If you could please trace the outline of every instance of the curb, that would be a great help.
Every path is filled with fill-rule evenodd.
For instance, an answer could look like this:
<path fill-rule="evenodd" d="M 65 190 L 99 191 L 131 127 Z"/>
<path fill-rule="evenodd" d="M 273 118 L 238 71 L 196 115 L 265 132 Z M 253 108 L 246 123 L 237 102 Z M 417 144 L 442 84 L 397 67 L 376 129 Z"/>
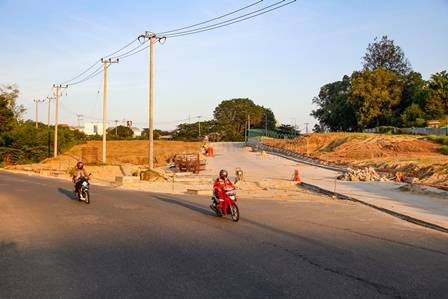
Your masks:
<path fill-rule="evenodd" d="M 347 200 L 359 203 L 396 217 L 414 224 L 418 225 L 435 230 L 445 233 L 448 233 L 448 228 L 443 227 L 432 223 L 415 218 L 392 210 L 377 206 L 355 198 L 339 193 L 327 190 L 317 186 L 303 182 L 299 185 L 306 189 L 321 193 L 330 196 L 334 196 L 341 200 Z"/>

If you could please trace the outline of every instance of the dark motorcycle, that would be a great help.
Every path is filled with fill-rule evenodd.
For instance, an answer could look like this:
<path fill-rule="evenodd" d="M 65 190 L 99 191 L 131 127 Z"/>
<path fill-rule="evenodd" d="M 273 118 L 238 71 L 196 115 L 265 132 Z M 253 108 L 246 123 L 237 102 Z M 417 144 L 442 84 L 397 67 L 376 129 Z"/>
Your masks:
<path fill-rule="evenodd" d="M 87 177 L 82 177 L 78 180 L 78 184 L 79 188 L 76 192 L 77 199 L 80 201 L 84 201 L 87 204 L 91 203 L 90 202 L 90 196 L 89 189 L 90 185 Z"/>

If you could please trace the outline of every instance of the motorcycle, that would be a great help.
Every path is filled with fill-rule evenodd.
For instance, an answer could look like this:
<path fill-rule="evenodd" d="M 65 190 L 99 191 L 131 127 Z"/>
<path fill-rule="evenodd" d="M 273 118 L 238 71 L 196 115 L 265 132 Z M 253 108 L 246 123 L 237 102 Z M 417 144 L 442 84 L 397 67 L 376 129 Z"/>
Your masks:
<path fill-rule="evenodd" d="M 80 187 L 79 190 L 77 190 L 76 194 L 79 201 L 83 201 L 87 204 L 91 203 L 90 202 L 90 196 L 89 189 L 90 185 L 87 177 L 82 177 L 79 179 L 79 183 Z"/>
<path fill-rule="evenodd" d="M 218 217 L 226 216 L 230 214 L 233 221 L 237 222 L 240 216 L 239 209 L 237 203 L 238 198 L 236 195 L 235 188 L 227 187 L 224 190 L 224 198 L 217 198 L 216 194 L 212 199 L 214 202 L 219 204 L 209 206 L 215 212 Z"/>

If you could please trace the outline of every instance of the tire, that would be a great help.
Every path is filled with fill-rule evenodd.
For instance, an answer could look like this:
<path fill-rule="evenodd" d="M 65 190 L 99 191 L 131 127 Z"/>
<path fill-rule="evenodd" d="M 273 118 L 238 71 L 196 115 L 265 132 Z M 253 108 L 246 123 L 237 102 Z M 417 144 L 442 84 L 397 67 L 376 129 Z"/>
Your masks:
<path fill-rule="evenodd" d="M 86 191 L 84 191 L 84 200 L 86 204 L 90 204 L 90 195 L 88 190 Z"/>
<path fill-rule="evenodd" d="M 230 207 L 232 220 L 235 222 L 238 222 L 239 220 L 240 215 L 239 212 L 238 206 L 235 204 Z"/>

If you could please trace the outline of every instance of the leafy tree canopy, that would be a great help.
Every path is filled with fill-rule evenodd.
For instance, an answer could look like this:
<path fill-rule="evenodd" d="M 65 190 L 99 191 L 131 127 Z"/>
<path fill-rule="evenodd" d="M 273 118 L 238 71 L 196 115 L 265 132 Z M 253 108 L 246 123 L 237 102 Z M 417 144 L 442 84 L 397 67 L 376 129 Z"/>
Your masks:
<path fill-rule="evenodd" d="M 373 43 L 369 43 L 366 54 L 363 58 L 363 64 L 364 70 L 372 71 L 378 68 L 382 68 L 387 70 L 401 74 L 407 74 L 411 69 L 409 61 L 406 58 L 402 49 L 386 36 L 383 36 L 381 39 L 375 38 Z"/>

